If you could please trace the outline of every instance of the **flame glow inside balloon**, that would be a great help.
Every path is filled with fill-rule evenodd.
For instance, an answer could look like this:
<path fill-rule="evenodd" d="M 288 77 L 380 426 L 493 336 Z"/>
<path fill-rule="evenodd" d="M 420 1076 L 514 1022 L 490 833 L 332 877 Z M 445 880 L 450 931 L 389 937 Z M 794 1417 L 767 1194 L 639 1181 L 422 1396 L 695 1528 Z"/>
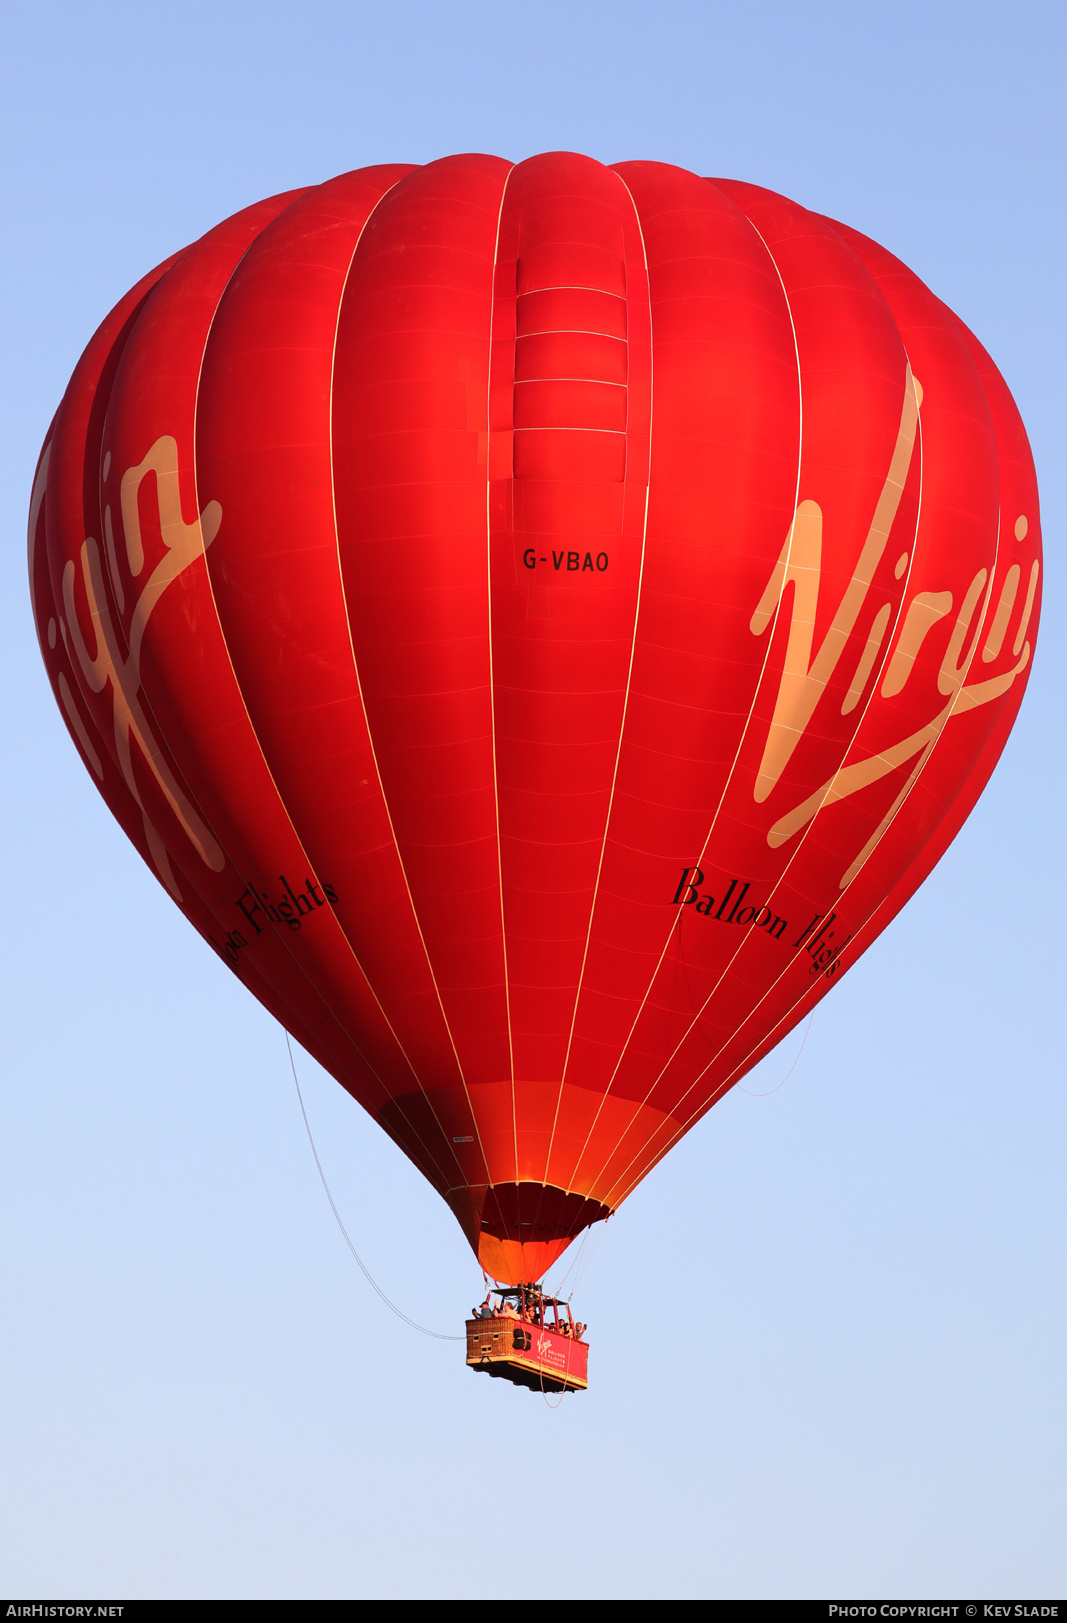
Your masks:
<path fill-rule="evenodd" d="M 251 206 L 148 275 L 109 314 L 83 354 L 48 433 L 34 485 L 29 528 L 31 590 L 43 655 L 64 720 L 111 810 L 183 912 L 245 985 L 377 1120 L 446 1199 L 487 1271 L 500 1281 L 536 1280 L 583 1227 L 608 1215 L 685 1132 L 816 1004 L 901 907 L 953 839 L 992 771 L 1022 700 L 1038 624 L 1041 556 L 1036 480 L 1023 426 L 1002 378 L 972 334 L 905 266 L 868 239 L 768 191 L 643 161 L 611 167 L 558 152 L 515 164 L 482 155 L 367 169 Z"/>

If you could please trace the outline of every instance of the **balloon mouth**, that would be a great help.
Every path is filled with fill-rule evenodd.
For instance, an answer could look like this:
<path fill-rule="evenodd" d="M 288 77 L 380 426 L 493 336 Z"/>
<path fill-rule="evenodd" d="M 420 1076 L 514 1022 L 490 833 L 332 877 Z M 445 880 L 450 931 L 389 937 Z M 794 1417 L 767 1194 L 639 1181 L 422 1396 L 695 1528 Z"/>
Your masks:
<path fill-rule="evenodd" d="M 610 1216 L 610 1208 L 595 1199 L 537 1182 L 516 1182 L 495 1184 L 483 1190 L 469 1190 L 472 1215 L 459 1217 L 482 1267 L 494 1280 L 511 1285 L 536 1282 L 585 1228 Z"/>

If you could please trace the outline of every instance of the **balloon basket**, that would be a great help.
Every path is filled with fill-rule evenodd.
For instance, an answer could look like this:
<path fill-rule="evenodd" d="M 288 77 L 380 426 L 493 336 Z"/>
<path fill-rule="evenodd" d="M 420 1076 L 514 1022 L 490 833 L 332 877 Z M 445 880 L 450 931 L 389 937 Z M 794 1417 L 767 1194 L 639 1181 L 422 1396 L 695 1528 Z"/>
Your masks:
<path fill-rule="evenodd" d="M 585 1326 L 573 1320 L 568 1302 L 544 1295 L 537 1285 L 494 1289 L 466 1325 L 468 1367 L 537 1392 L 554 1393 L 587 1389 L 588 1346 L 583 1338 Z"/>

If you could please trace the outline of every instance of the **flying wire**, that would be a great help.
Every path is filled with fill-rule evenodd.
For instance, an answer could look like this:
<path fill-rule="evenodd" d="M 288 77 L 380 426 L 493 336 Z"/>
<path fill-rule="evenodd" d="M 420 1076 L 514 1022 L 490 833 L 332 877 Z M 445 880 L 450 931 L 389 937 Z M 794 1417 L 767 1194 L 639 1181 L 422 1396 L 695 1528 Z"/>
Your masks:
<path fill-rule="evenodd" d="M 554 1296 L 562 1298 L 564 1287 L 569 1276 L 581 1260 L 589 1238 L 590 1231 L 588 1227 L 583 1233 L 577 1250 L 563 1274 L 559 1277 L 551 1289 Z M 570 1295 L 565 1299 L 570 1300 Z M 571 1293 L 573 1295 L 573 1285 Z"/>
<path fill-rule="evenodd" d="M 584 1258 L 579 1258 L 579 1264 L 571 1291 L 576 1291 L 589 1270 L 607 1231 L 607 1220 L 605 1220 L 598 1233 L 593 1240 L 593 1243 Z"/>
<path fill-rule="evenodd" d="M 285 1034 L 294 1082 L 306 1131 L 319 1176 L 338 1227 L 351 1254 L 368 1282 L 383 1302 L 395 1315 L 412 1328 L 429 1337 L 446 1341 L 464 1341 L 466 1336 L 447 1335 L 431 1330 L 414 1321 L 391 1301 L 370 1273 L 356 1249 L 345 1227 L 331 1192 L 320 1161 L 307 1114 L 298 1078 L 289 1033 Z"/>

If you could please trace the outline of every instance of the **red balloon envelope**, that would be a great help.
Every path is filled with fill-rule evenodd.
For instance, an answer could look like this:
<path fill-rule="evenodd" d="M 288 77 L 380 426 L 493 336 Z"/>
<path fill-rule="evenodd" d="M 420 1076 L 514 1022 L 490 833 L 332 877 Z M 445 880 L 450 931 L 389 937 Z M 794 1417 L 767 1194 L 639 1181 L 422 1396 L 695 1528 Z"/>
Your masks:
<path fill-rule="evenodd" d="M 647 162 L 614 166 L 556 152 L 515 164 L 488 155 L 365 169 L 251 206 L 151 273 L 114 308 L 84 352 L 49 431 L 34 486 L 29 528 L 31 588 L 43 656 L 68 728 L 109 806 L 185 914 L 251 991 L 378 1121 L 444 1197 L 487 1271 L 500 1281 L 536 1280 L 582 1228 L 608 1215 L 685 1132 L 816 1004 L 923 881 L 973 807 L 1004 745 L 1027 681 L 1040 608 L 1039 498 L 1026 435 L 1005 383 L 973 335 L 905 266 L 870 240 L 766 190 Z"/>

